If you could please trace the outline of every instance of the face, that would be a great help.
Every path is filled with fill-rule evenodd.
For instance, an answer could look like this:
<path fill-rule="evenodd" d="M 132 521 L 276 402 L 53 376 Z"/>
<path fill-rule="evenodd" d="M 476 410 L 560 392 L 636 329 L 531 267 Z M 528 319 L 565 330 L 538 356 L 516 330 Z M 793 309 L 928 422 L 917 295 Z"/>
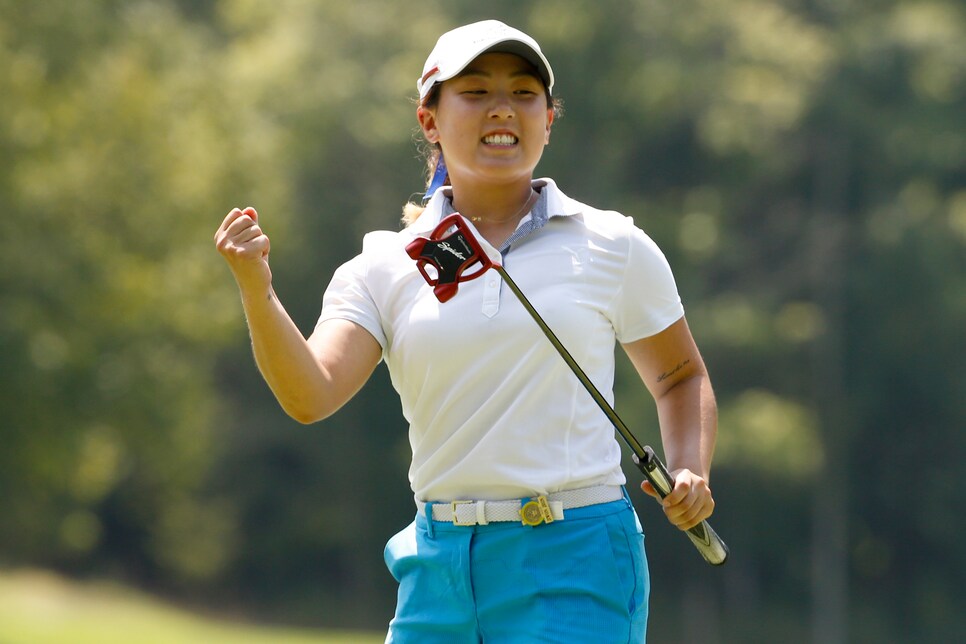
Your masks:
<path fill-rule="evenodd" d="M 454 186 L 461 181 L 475 180 L 496 183 L 530 179 L 547 143 L 553 118 L 552 108 L 548 105 L 543 83 L 532 66 L 522 58 L 513 54 L 491 53 L 479 56 L 458 76 L 441 84 L 439 102 L 433 107 L 418 107 L 417 116 L 427 141 L 441 145 L 449 174 Z"/>

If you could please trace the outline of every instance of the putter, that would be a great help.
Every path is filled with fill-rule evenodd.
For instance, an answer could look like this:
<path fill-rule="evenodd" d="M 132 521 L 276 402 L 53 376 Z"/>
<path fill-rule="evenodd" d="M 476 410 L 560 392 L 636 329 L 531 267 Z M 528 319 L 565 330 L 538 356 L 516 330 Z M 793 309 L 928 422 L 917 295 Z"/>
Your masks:
<path fill-rule="evenodd" d="M 674 484 L 664 464 L 651 448 L 640 443 L 539 314 L 502 266 L 489 258 L 462 216 L 454 213 L 441 221 L 428 237 L 418 237 L 407 245 L 406 250 L 440 302 L 444 303 L 457 294 L 459 283 L 475 279 L 490 269 L 496 270 L 599 407 L 611 422 L 632 452 L 632 460 L 662 498 L 671 493 Z M 727 559 L 729 551 L 726 545 L 705 520 L 685 532 L 703 558 L 712 565 L 722 565 Z M 426 267 L 431 265 L 436 275 L 430 274 Z"/>

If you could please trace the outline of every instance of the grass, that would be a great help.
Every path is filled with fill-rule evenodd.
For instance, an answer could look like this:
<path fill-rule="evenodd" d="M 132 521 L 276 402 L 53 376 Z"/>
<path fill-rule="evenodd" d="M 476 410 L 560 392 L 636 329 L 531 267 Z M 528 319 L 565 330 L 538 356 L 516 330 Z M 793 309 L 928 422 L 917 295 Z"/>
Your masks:
<path fill-rule="evenodd" d="M 373 644 L 384 641 L 384 634 L 323 631 L 260 626 L 209 617 L 177 607 L 146 594 L 110 582 L 76 582 L 42 571 L 0 572 L 0 644 L 175 644 Z"/>

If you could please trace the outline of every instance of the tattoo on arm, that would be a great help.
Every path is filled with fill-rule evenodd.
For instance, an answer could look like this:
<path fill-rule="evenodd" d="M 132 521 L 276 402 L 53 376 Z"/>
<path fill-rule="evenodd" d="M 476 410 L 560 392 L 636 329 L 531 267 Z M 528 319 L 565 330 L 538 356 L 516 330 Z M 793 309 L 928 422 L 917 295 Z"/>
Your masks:
<path fill-rule="evenodd" d="M 657 382 L 662 382 L 673 375 L 691 362 L 689 358 L 679 364 L 669 371 L 663 373 L 657 378 Z"/>

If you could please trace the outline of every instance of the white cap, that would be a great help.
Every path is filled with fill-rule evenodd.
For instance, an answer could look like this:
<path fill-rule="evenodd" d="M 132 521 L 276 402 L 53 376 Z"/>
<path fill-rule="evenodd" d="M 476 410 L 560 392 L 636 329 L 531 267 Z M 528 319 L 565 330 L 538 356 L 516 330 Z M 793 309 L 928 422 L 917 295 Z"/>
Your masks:
<path fill-rule="evenodd" d="M 536 67 L 548 90 L 552 91 L 554 80 L 553 73 L 537 42 L 525 33 L 496 20 L 486 20 L 457 28 L 443 34 L 425 62 L 422 76 L 416 81 L 421 103 L 433 86 L 456 76 L 477 57 L 486 52 L 512 53 L 520 56 L 530 62 Z"/>

